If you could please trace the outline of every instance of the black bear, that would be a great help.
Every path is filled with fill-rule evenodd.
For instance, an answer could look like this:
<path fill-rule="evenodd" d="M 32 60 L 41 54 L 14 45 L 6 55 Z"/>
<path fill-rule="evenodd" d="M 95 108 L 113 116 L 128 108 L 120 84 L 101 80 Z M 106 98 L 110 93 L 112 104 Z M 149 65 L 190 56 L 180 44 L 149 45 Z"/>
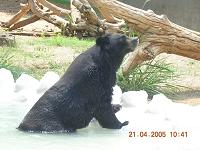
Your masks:
<path fill-rule="evenodd" d="M 111 102 L 113 89 L 111 88 L 115 85 L 116 79 L 116 73 L 126 54 L 134 50 L 138 42 L 138 38 L 129 38 L 122 34 L 106 34 L 96 39 L 96 44 L 80 55 L 74 60 L 60 80 L 47 91 L 44 94 L 35 104 L 28 113 L 18 127 L 19 130 L 35 132 L 56 132 L 61 131 L 72 132 L 78 129 L 86 127 L 94 117 L 103 128 L 119 129 L 128 124 L 128 120 L 122 123 L 115 117 L 115 111 L 119 111 L 119 106 L 112 106 Z"/>

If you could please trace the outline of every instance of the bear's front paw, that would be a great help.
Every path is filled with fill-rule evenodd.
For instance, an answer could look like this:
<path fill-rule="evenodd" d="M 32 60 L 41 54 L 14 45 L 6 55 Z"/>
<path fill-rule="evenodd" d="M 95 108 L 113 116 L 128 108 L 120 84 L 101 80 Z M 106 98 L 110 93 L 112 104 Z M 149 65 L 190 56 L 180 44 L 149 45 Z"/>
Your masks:
<path fill-rule="evenodd" d="M 114 113 L 116 113 L 122 109 L 122 106 L 119 104 L 112 104 L 112 109 Z"/>
<path fill-rule="evenodd" d="M 122 123 L 121 126 L 121 127 L 125 126 L 129 124 L 129 121 L 126 121 Z"/>

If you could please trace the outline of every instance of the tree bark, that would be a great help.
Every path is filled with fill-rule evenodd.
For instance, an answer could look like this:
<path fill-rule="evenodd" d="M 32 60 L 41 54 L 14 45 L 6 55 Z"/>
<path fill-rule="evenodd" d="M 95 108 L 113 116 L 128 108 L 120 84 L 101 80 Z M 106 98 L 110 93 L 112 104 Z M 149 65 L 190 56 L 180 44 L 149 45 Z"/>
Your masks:
<path fill-rule="evenodd" d="M 16 14 L 8 21 L 3 23 L 3 26 L 7 28 L 8 28 L 12 25 L 16 23 L 18 21 L 24 16 L 27 14 L 30 9 L 30 5 L 28 4 L 21 4 L 21 6 L 22 6 L 20 11 Z"/>
<path fill-rule="evenodd" d="M 123 69 L 124 74 L 127 74 L 132 67 L 136 66 L 146 60 L 152 59 L 161 53 L 167 53 L 179 55 L 187 57 L 198 60 L 200 60 L 200 33 L 185 28 L 173 23 L 168 19 L 166 15 L 157 15 L 151 10 L 146 11 L 127 5 L 116 0 L 97 0 L 99 1 L 93 0 L 87 0 L 100 9 L 104 12 L 108 12 L 121 19 L 125 19 L 129 26 L 129 27 L 134 29 L 134 31 L 142 33 L 140 40 L 140 46 L 132 53 Z"/>
<path fill-rule="evenodd" d="M 69 10 L 64 9 L 57 6 L 45 0 L 38 0 L 36 1 L 42 4 L 42 5 L 48 8 L 55 13 L 57 14 L 55 15 L 61 16 L 65 16 L 70 15 L 71 11 Z"/>
<path fill-rule="evenodd" d="M 48 33 L 44 32 L 44 33 L 34 31 L 30 32 L 24 32 L 26 31 L 18 32 L 12 31 L 7 33 L 10 33 L 8 34 L 15 35 L 28 36 L 33 36 L 40 37 L 44 36 L 47 37 L 54 36 L 57 34 L 55 33 Z"/>
<path fill-rule="evenodd" d="M 11 31 L 19 28 L 24 26 L 35 22 L 41 19 L 37 16 L 35 15 L 33 15 L 33 16 L 29 18 L 18 22 L 12 25 L 9 29 L 9 31 Z"/>
<path fill-rule="evenodd" d="M 73 2 L 73 0 L 70 0 L 70 6 L 71 12 L 71 16 L 73 23 L 77 23 L 80 22 L 81 18 L 81 14 L 79 10 L 78 12 L 78 9 L 72 4 Z"/>
<path fill-rule="evenodd" d="M 34 0 L 28 0 L 29 5 L 31 6 L 31 10 L 34 14 L 40 18 L 41 18 L 45 20 L 50 23 L 51 23 L 60 28 L 62 28 L 68 25 L 66 24 L 69 24 L 69 22 L 64 19 L 62 19 L 62 18 L 55 15 L 51 15 L 54 13 L 52 12 L 46 12 L 37 5 Z"/>

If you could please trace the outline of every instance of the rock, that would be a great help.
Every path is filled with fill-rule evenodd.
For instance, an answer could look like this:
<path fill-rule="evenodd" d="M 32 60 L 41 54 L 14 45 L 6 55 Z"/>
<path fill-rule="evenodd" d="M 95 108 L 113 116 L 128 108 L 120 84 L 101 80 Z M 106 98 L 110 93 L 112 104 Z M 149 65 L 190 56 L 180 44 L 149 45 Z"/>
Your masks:
<path fill-rule="evenodd" d="M 40 98 L 41 95 L 37 94 L 36 90 L 32 89 L 22 89 L 24 90 L 20 90 L 20 91 L 15 93 L 13 100 L 17 102 L 20 102 L 28 104 L 29 107 L 30 105 L 30 107 L 34 105 L 36 101 Z"/>
<path fill-rule="evenodd" d="M 121 100 L 122 92 L 121 88 L 117 85 L 116 84 L 113 88 L 112 102 L 112 104 L 121 104 Z"/>
<path fill-rule="evenodd" d="M 0 70 L 0 101 L 3 102 L 7 102 L 11 100 L 12 100 L 14 92 L 14 89 L 15 85 L 12 73 L 8 70 L 3 68 L 1 69 Z"/>
<path fill-rule="evenodd" d="M 169 109 L 172 109 L 172 107 L 171 107 L 173 104 L 172 100 L 168 99 L 165 95 L 161 94 L 157 94 L 159 95 L 155 95 L 153 98 L 153 100 L 151 100 L 146 110 L 147 113 L 160 114 L 165 115 Z"/>
<path fill-rule="evenodd" d="M 0 89 L 1 93 L 3 93 L 7 91 L 8 92 L 14 92 L 14 89 L 15 85 L 13 76 L 11 72 L 12 71 L 6 70 L 8 69 L 1 68 L 0 71 Z"/>
<path fill-rule="evenodd" d="M 146 105 L 147 104 L 147 100 L 148 94 L 147 95 L 146 91 L 131 91 L 123 93 L 121 98 L 122 102 L 122 106 L 125 107 L 142 107 Z"/>
<path fill-rule="evenodd" d="M 45 92 L 52 86 L 60 79 L 59 75 L 54 72 L 50 72 L 52 71 L 48 72 L 42 77 L 42 78 L 39 83 L 39 86 L 37 90 L 37 93 L 42 94 Z"/>
<path fill-rule="evenodd" d="M 36 91 L 39 85 L 39 81 L 31 76 L 28 75 L 23 73 L 16 81 L 15 90 L 15 92 L 18 92 L 24 90 L 32 89 Z"/>
<path fill-rule="evenodd" d="M 14 46 L 16 44 L 15 37 L 14 35 L 2 32 L 0 32 L 0 46 Z"/>

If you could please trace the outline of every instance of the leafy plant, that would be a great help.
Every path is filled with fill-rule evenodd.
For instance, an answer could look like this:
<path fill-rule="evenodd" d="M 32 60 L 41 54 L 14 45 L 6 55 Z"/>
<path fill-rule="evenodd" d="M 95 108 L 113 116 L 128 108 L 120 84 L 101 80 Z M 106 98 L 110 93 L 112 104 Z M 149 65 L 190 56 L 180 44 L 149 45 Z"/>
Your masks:
<path fill-rule="evenodd" d="M 12 52 L 17 48 L 13 47 L 1 47 L 0 50 L 0 68 L 4 68 L 10 70 L 12 72 L 14 79 L 17 79 L 21 74 L 24 70 L 22 68 L 15 66 L 14 67 L 13 60 L 14 56 Z"/>
<path fill-rule="evenodd" d="M 136 90 L 136 91 L 140 90 L 144 90 L 151 95 L 154 95 L 160 93 L 169 94 L 173 92 L 175 92 L 180 89 L 181 86 L 177 85 L 170 84 L 169 80 L 174 79 L 178 76 L 176 75 L 175 74 L 175 70 L 170 63 L 166 63 L 165 59 L 161 59 L 159 60 L 152 60 L 142 64 L 131 70 L 128 76 L 123 76 L 121 72 L 118 73 L 117 78 L 117 83 L 122 89 L 124 91 Z"/>
<path fill-rule="evenodd" d="M 12 59 L 13 55 L 10 55 L 9 51 L 5 51 L 4 49 L 1 49 L 2 52 L 0 54 L 0 68 L 7 68 L 13 64 L 9 61 Z"/>
<path fill-rule="evenodd" d="M 138 36 L 138 33 L 131 28 L 129 26 L 127 22 L 126 21 L 124 26 L 123 26 L 122 30 L 125 35 L 129 37 L 133 37 Z"/>

